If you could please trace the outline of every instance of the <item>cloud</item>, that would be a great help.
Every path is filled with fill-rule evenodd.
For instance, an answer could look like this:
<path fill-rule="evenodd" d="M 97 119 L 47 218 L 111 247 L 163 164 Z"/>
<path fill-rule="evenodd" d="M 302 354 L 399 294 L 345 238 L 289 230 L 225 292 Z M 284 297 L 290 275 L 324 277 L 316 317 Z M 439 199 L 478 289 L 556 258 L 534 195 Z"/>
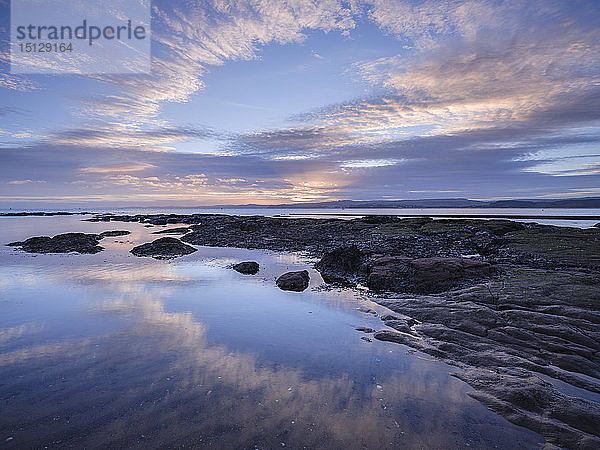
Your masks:
<path fill-rule="evenodd" d="M 156 166 L 149 164 L 145 164 L 123 164 L 107 166 L 95 167 L 85 167 L 81 169 L 80 168 L 81 172 L 90 173 L 112 173 L 133 172 L 142 171 Z"/>
<path fill-rule="evenodd" d="M 16 180 L 8 181 L 8 184 L 15 185 L 20 185 L 34 183 L 45 183 L 48 181 L 42 180 L 31 180 L 27 179 L 29 180 Z"/>
<path fill-rule="evenodd" d="M 211 203 L 217 200 L 270 202 L 315 199 L 403 197 L 428 192 L 488 197 L 499 195 L 545 195 L 549 193 L 588 192 L 598 181 L 598 154 L 582 148 L 600 144 L 600 78 L 597 71 L 600 58 L 600 14 L 593 2 L 494 2 L 490 1 L 410 2 L 383 0 L 352 2 L 298 0 L 290 3 L 265 0 L 251 3 L 219 1 L 199 4 L 187 2 L 157 2 L 154 6 L 153 74 L 149 76 L 92 76 L 101 89 L 79 97 L 83 123 L 44 133 L 43 142 L 20 150 L 5 148 L 0 178 L 9 188 L 5 197 L 27 196 L 71 198 L 75 186 L 101 200 L 132 199 Z M 170 124 L 160 113 L 164 104 L 194 101 L 194 95 L 204 88 L 204 76 L 216 66 L 232 61 L 257 59 L 265 45 L 300 43 L 311 30 L 345 32 L 370 20 L 398 41 L 398 54 L 356 62 L 349 70 L 370 86 L 364 97 L 301 112 L 290 118 L 287 126 L 237 134 L 198 125 Z M 211 142 L 213 155 L 165 151 L 178 143 Z M 32 185 L 20 192 L 9 183 L 17 172 L 21 180 L 46 179 L 50 170 L 49 189 L 37 189 Z"/>
<path fill-rule="evenodd" d="M 140 127 L 146 125 L 159 126 L 165 123 L 157 118 L 163 104 L 188 102 L 195 93 L 204 88 L 203 78 L 212 67 L 222 65 L 228 61 L 258 58 L 260 47 L 270 43 L 285 44 L 305 40 L 304 30 L 341 31 L 355 27 L 350 10 L 336 0 L 313 2 L 309 0 L 299 0 L 292 3 L 283 3 L 273 0 L 265 0 L 249 3 L 216 0 L 199 4 L 184 1 L 174 2 L 156 2 L 153 6 L 153 45 L 152 74 L 145 76 L 98 75 L 91 78 L 106 86 L 102 95 L 80 97 L 81 116 L 98 122 L 89 126 L 100 134 L 110 133 L 110 128 L 115 128 L 115 132 L 124 131 L 125 136 L 120 145 L 146 146 L 142 136 L 137 135 Z M 97 136 L 90 136 L 88 145 L 104 145 L 103 141 Z M 176 135 L 171 141 L 177 142 Z"/>

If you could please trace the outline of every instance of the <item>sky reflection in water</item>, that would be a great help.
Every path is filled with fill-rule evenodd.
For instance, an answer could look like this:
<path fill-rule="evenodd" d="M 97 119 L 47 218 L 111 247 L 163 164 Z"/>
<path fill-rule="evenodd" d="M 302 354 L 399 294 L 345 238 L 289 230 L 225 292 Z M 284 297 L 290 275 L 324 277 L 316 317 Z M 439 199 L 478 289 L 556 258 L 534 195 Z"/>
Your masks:
<path fill-rule="evenodd" d="M 302 256 L 242 249 L 202 248 L 196 253 L 170 262 L 134 257 L 127 252 L 135 244 L 156 238 L 149 234 L 157 229 L 129 223 L 87 223 L 76 217 L 1 218 L 1 243 L 37 235 L 73 231 L 99 232 L 114 229 L 131 229 L 133 235 L 102 240 L 105 251 L 95 255 L 32 255 L 0 247 L 0 444 L 11 446 L 71 445 L 76 446 L 217 446 L 221 448 L 257 447 L 362 448 L 392 447 L 415 448 L 455 447 L 498 448 L 535 447 L 540 437 L 503 420 L 466 395 L 471 388 L 449 375 L 451 367 L 410 352 L 402 345 L 360 340 L 365 335 L 353 329 L 359 325 L 382 328 L 380 319 L 356 310 L 361 305 L 384 311 L 359 292 L 320 289 L 321 279 L 311 268 L 311 289 L 301 293 L 279 291 L 273 278 L 287 270 L 310 267 L 311 262 Z M 240 260 L 257 260 L 262 270 L 255 276 L 243 276 L 227 267 Z"/>

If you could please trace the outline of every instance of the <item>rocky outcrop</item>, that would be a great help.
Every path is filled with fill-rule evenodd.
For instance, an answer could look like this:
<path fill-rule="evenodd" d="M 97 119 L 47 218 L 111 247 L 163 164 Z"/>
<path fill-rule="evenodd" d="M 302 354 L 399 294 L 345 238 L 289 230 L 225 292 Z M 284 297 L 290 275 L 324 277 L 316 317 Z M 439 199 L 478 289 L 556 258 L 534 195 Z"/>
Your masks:
<path fill-rule="evenodd" d="M 193 247 L 182 242 L 178 239 L 171 237 L 164 237 L 151 242 L 134 247 L 130 252 L 136 256 L 141 256 L 151 257 L 159 259 L 168 259 L 193 253 L 198 250 Z"/>
<path fill-rule="evenodd" d="M 308 287 L 309 283 L 309 274 L 307 270 L 297 271 L 289 272 L 285 273 L 278 278 L 277 277 L 276 283 L 279 288 L 283 290 L 300 291 L 304 291 Z"/>
<path fill-rule="evenodd" d="M 131 234 L 131 232 L 130 231 L 122 230 L 110 230 L 112 231 L 107 231 L 100 233 L 101 238 L 108 237 L 112 237 L 123 236 Z"/>
<path fill-rule="evenodd" d="M 233 269 L 240 273 L 244 274 L 248 274 L 252 275 L 258 273 L 259 269 L 260 268 L 258 263 L 253 261 L 248 261 L 244 262 L 238 263 L 233 266 Z"/>
<path fill-rule="evenodd" d="M 459 257 L 478 254 L 502 263 L 534 265 L 538 267 L 600 267 L 600 228 L 581 229 L 545 226 L 506 220 L 452 219 L 435 220 L 427 217 L 402 218 L 386 216 L 368 216 L 350 220 L 289 218 L 250 216 L 233 216 L 214 214 L 194 214 L 119 215 L 105 214 L 86 219 L 94 221 L 118 221 L 154 224 L 180 223 L 190 225 L 190 231 L 181 238 L 184 242 L 195 245 L 269 249 L 279 251 L 303 251 L 319 258 L 337 248 L 356 246 L 368 259 L 376 255 L 389 256 L 405 256 L 413 259 L 435 257 Z"/>
<path fill-rule="evenodd" d="M 51 237 L 47 236 L 33 237 L 21 242 L 13 242 L 6 245 L 20 247 L 21 250 L 32 253 L 65 253 L 74 252 L 84 254 L 93 254 L 101 251 L 104 249 L 97 243 L 102 239 L 102 235 L 79 233 L 65 233 Z"/>
<path fill-rule="evenodd" d="M 363 264 L 363 255 L 357 246 L 347 246 L 338 248 L 330 252 L 326 252 L 319 262 L 314 266 L 320 273 L 323 279 L 327 283 L 333 283 L 350 284 L 357 276 Z"/>
<path fill-rule="evenodd" d="M 494 267 L 490 264 L 483 261 L 464 258 L 421 258 L 415 259 L 399 256 L 389 256 L 376 259 L 370 265 L 367 284 L 370 289 L 377 291 L 410 292 L 419 293 L 432 293 L 443 292 L 459 285 L 463 282 L 488 276 L 494 274 Z"/>
<path fill-rule="evenodd" d="M 387 294 L 376 301 L 399 314 L 381 316 L 388 328 L 374 334 L 375 339 L 400 343 L 434 356 L 463 369 L 455 373 L 476 389 L 472 395 L 513 422 L 541 433 L 548 441 L 567 448 L 588 448 L 586 442 L 597 445 L 600 434 L 598 405 L 561 394 L 537 377 L 540 373 L 585 390 L 576 395 L 600 395 L 600 274 L 585 272 L 560 272 L 547 270 L 514 268 L 504 279 L 481 283 L 471 287 L 434 295 Z"/>

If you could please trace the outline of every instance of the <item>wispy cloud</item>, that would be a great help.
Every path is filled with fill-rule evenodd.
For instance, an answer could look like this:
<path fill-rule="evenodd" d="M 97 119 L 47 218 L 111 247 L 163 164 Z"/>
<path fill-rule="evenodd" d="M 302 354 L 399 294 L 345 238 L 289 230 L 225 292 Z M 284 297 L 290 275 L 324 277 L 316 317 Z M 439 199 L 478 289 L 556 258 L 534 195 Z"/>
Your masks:
<path fill-rule="evenodd" d="M 21 149 L 3 148 L 0 181 L 8 188 L 6 196 L 19 197 L 17 180 L 48 180 L 47 186 L 24 183 L 32 197 L 72 198 L 68 194 L 83 187 L 98 199 L 122 198 L 211 203 L 217 200 L 272 202 L 344 198 L 395 198 L 426 193 L 496 197 L 501 189 L 506 196 L 588 193 L 600 182 L 598 154 L 582 148 L 600 144 L 599 7 L 593 2 L 468 0 L 453 2 L 380 0 L 348 2 L 334 0 L 282 2 L 267 0 L 247 2 L 214 1 L 201 3 L 157 1 L 153 7 L 153 73 L 148 76 L 94 76 L 87 79 L 95 88 L 72 94 L 76 119 L 57 129 L 24 139 Z M 191 116 L 186 124 L 164 113 L 165 107 L 195 101 L 206 86 L 207 74 L 226 63 L 259 59 L 264 46 L 302 43 L 313 31 L 349 34 L 369 20 L 398 43 L 396 54 L 361 59 L 347 69 L 368 89 L 355 98 L 295 114 L 284 126 L 239 133 L 198 125 Z M 38 85 L 6 76 L 0 87 L 32 89 Z M 229 105 L 257 113 L 266 109 L 240 100 Z M 197 142 L 212 142 L 212 154 L 190 147 Z M 314 49 L 311 54 L 319 60 L 323 53 Z M 184 154 L 179 144 L 188 145 Z"/>

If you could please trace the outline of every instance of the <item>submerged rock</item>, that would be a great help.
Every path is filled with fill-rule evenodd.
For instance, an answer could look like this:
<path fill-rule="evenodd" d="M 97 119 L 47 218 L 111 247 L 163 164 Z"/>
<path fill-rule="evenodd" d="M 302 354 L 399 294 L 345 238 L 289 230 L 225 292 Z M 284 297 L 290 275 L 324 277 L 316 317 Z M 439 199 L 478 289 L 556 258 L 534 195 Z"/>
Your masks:
<path fill-rule="evenodd" d="M 190 254 L 197 251 L 195 248 L 182 242 L 178 239 L 171 237 L 164 237 L 151 242 L 134 247 L 130 252 L 136 256 L 147 256 L 159 259 L 167 259 Z"/>
<path fill-rule="evenodd" d="M 276 283 L 279 288 L 283 290 L 304 291 L 308 287 L 309 283 L 309 274 L 307 270 L 299 271 L 289 272 L 285 273 L 278 278 L 277 277 Z"/>
<path fill-rule="evenodd" d="M 24 251 L 32 253 L 64 253 L 75 252 L 85 254 L 93 254 L 101 251 L 104 249 L 97 243 L 102 239 L 102 235 L 79 233 L 65 233 L 51 237 L 47 236 L 33 237 L 21 242 L 13 242 L 6 245 L 19 247 Z"/>
<path fill-rule="evenodd" d="M 256 274 L 259 270 L 259 265 L 257 262 L 251 261 L 245 261 L 247 262 L 243 262 L 233 265 L 233 269 L 240 273 L 245 274 L 252 274 L 250 275 Z"/>
<path fill-rule="evenodd" d="M 368 287 L 376 291 L 383 291 L 429 293 L 436 293 L 445 291 L 457 286 L 463 281 L 485 277 L 494 274 L 495 268 L 490 264 L 483 261 L 464 258 L 442 258 L 438 257 L 413 259 L 400 256 L 378 258 L 372 262 L 367 282 Z"/>
<path fill-rule="evenodd" d="M 122 230 L 114 230 L 110 231 L 106 231 L 99 234 L 102 238 L 107 237 L 111 237 L 122 236 L 131 234 L 131 232 L 130 231 Z"/>
<path fill-rule="evenodd" d="M 492 410 L 509 418 L 515 424 L 527 427 L 542 434 L 547 441 L 562 448 L 595 449 L 600 448 L 600 405 L 595 402 L 568 396 L 556 389 L 552 384 L 529 372 L 517 369 L 501 369 L 496 372 L 483 369 L 470 369 L 472 370 L 454 372 L 454 376 L 470 384 L 477 390 L 468 394 L 480 401 Z"/>

